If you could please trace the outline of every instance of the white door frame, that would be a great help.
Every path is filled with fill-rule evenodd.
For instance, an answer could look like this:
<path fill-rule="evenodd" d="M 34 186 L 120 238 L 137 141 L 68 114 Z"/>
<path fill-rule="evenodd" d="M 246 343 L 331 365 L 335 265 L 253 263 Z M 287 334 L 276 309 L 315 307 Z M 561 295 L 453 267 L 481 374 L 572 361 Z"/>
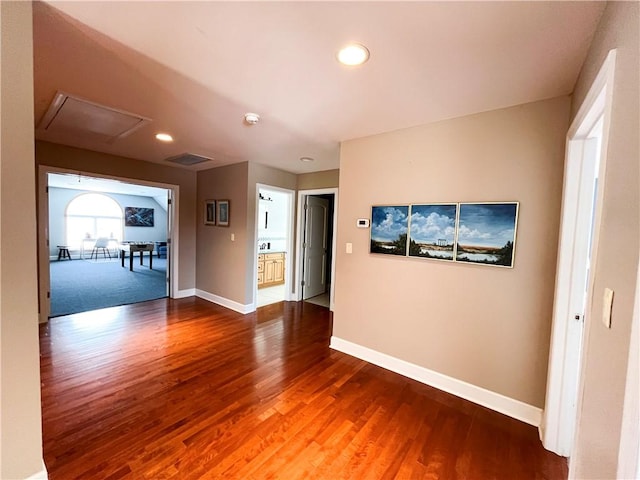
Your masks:
<path fill-rule="evenodd" d="M 297 301 L 302 301 L 302 289 L 300 288 L 303 272 L 303 248 L 302 246 L 304 234 L 304 205 L 305 197 L 311 195 L 319 195 L 334 194 L 333 216 L 332 255 L 331 266 L 330 301 L 330 310 L 334 311 L 335 271 L 337 224 L 338 188 L 325 188 L 321 189 L 298 190 L 297 215 L 297 223 L 296 236 L 297 240 L 296 259 L 296 280 L 294 290 L 294 296 Z"/>
<path fill-rule="evenodd" d="M 606 166 L 606 156 L 611 113 L 611 104 L 616 52 L 611 49 L 572 123 L 567 135 L 562 211 L 551 338 L 545 409 L 540 429 L 540 435 L 545 448 L 563 456 L 570 456 L 573 450 L 576 420 L 576 415 L 579 410 L 581 386 L 577 377 L 585 355 L 582 345 L 586 345 L 591 322 L 597 320 L 586 317 L 584 329 L 574 320 L 568 299 L 571 288 L 573 248 L 577 232 L 587 231 L 591 218 L 576 218 L 580 186 L 583 154 L 587 146 L 587 137 L 599 119 L 603 119 L 602 137 L 598 178 L 599 186 L 596 197 L 592 244 L 591 265 L 596 265 Z M 593 289 L 593 276 L 591 271 L 588 279 L 587 296 L 585 310 L 590 311 Z"/>
<path fill-rule="evenodd" d="M 288 189 L 260 183 L 256 183 L 255 197 L 254 240 L 254 250 L 252 271 L 253 279 L 253 301 L 247 313 L 255 311 L 258 304 L 257 262 L 259 251 L 258 247 L 259 215 L 259 192 L 261 188 L 267 190 L 275 191 L 287 194 L 289 197 L 288 226 L 287 233 L 287 252 L 285 256 L 285 301 L 290 301 L 292 298 L 292 276 L 286 272 L 293 272 L 293 266 L 292 255 L 294 243 L 293 235 L 295 191 Z"/>
<path fill-rule="evenodd" d="M 38 256 L 38 265 L 39 323 L 47 323 L 50 312 L 50 300 L 48 296 L 50 289 L 50 272 L 49 268 L 50 254 L 50 248 L 48 244 L 49 236 L 49 198 L 47 192 L 49 173 L 72 174 L 78 174 L 77 170 L 61 168 L 41 164 L 38 168 Z M 167 252 L 169 261 L 167 267 L 167 273 L 169 277 L 169 298 L 180 298 L 178 289 L 179 281 L 178 275 L 179 269 L 179 261 L 177 253 L 179 249 L 179 215 L 177 214 L 179 205 L 179 186 L 174 185 L 116 176 L 99 174 L 87 171 L 83 171 L 82 175 L 90 177 L 121 181 L 127 183 L 150 186 L 170 190 L 170 196 L 172 204 L 169 210 L 171 217 L 168 222 L 172 230 L 167 232 L 171 241 L 167 246 Z"/>

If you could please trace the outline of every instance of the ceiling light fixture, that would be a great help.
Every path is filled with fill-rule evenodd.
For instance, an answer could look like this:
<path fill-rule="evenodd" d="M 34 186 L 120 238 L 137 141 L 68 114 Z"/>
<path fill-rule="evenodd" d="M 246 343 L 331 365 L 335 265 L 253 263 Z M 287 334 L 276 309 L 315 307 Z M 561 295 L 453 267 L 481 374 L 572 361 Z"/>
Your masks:
<path fill-rule="evenodd" d="M 173 141 L 173 137 L 169 134 L 165 133 L 157 133 L 155 136 L 156 139 L 163 142 L 171 142 Z"/>
<path fill-rule="evenodd" d="M 255 113 L 246 113 L 244 117 L 246 123 L 250 125 L 254 125 L 258 123 L 260 119 L 259 115 Z"/>
<path fill-rule="evenodd" d="M 369 50 L 363 45 L 353 43 L 355 44 L 350 44 L 344 47 L 338 52 L 337 57 L 339 62 L 345 65 L 350 66 L 357 66 L 365 63 L 369 58 Z"/>
<path fill-rule="evenodd" d="M 309 157 L 302 157 L 301 156 L 300 161 L 305 162 L 313 162 L 314 160 L 313 158 Z"/>

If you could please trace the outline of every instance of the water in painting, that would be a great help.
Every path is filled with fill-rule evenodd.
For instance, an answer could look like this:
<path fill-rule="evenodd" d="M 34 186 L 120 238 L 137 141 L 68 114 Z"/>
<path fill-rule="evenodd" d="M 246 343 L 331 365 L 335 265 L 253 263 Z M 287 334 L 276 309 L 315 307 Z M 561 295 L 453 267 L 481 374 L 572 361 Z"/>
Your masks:
<path fill-rule="evenodd" d="M 513 258 L 518 210 L 518 202 L 512 203 L 461 203 L 458 224 L 458 234 L 455 260 L 465 262 L 513 267 Z"/>
<path fill-rule="evenodd" d="M 398 255 L 407 255 L 407 249 L 408 217 L 409 209 L 408 205 L 402 206 L 372 206 L 371 236 L 370 253 L 376 253 Z"/>

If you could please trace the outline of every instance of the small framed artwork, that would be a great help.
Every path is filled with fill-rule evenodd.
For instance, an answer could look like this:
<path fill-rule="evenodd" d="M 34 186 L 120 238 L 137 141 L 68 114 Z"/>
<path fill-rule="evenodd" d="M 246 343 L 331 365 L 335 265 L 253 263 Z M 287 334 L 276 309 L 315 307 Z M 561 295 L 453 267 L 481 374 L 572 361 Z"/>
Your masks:
<path fill-rule="evenodd" d="M 513 268 L 519 203 L 515 202 L 502 203 L 492 202 L 490 203 L 460 203 L 457 230 L 457 237 L 455 257 L 455 262 L 464 262 Z"/>
<path fill-rule="evenodd" d="M 409 256 L 416 257 L 450 261 L 454 261 L 455 229 L 458 208 L 458 204 L 417 204 L 411 206 L 410 214 L 409 249 Z"/>
<path fill-rule="evenodd" d="M 372 211 L 370 245 L 370 253 L 374 253 L 407 256 L 407 239 L 408 229 L 409 205 L 400 205 L 398 206 L 373 206 Z"/>
<path fill-rule="evenodd" d="M 136 207 L 125 207 L 125 226 L 132 227 L 154 227 L 154 208 Z"/>
<path fill-rule="evenodd" d="M 216 225 L 216 200 L 205 200 L 204 215 L 204 225 Z"/>
<path fill-rule="evenodd" d="M 229 226 L 230 216 L 230 200 L 219 200 L 216 202 L 217 206 L 217 226 Z"/>

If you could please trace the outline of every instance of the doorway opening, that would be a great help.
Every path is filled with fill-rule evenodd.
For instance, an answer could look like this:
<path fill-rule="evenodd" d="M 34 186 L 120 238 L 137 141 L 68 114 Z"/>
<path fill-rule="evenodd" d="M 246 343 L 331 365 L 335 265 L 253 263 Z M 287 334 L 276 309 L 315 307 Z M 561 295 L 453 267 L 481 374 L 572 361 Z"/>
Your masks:
<path fill-rule="evenodd" d="M 298 205 L 298 254 L 297 263 L 299 267 L 297 271 L 296 295 L 297 299 L 323 306 L 333 310 L 333 281 L 335 274 L 335 242 L 336 222 L 335 207 L 337 203 L 337 188 L 310 190 L 299 192 Z"/>
<path fill-rule="evenodd" d="M 167 186 L 152 186 L 41 168 L 39 198 L 39 251 L 40 321 L 44 322 L 49 318 L 170 296 L 173 258 L 171 253 L 172 203 L 175 196 L 173 189 Z"/>
<path fill-rule="evenodd" d="M 256 231 L 257 247 L 257 263 L 256 308 L 284 301 L 290 300 L 291 282 L 292 233 L 293 191 L 265 185 L 257 185 L 257 218 Z"/>
<path fill-rule="evenodd" d="M 548 379 L 544 416 L 541 426 L 541 437 L 545 448 L 565 457 L 571 456 L 574 443 L 575 429 L 580 400 L 580 371 L 586 354 L 583 350 L 593 319 L 588 317 L 593 291 L 593 278 L 590 265 L 595 265 L 603 197 L 602 186 L 606 167 L 606 156 L 615 55 L 615 51 L 611 51 L 608 56 L 567 134 L 567 141 L 561 226 L 557 268 Z"/>

